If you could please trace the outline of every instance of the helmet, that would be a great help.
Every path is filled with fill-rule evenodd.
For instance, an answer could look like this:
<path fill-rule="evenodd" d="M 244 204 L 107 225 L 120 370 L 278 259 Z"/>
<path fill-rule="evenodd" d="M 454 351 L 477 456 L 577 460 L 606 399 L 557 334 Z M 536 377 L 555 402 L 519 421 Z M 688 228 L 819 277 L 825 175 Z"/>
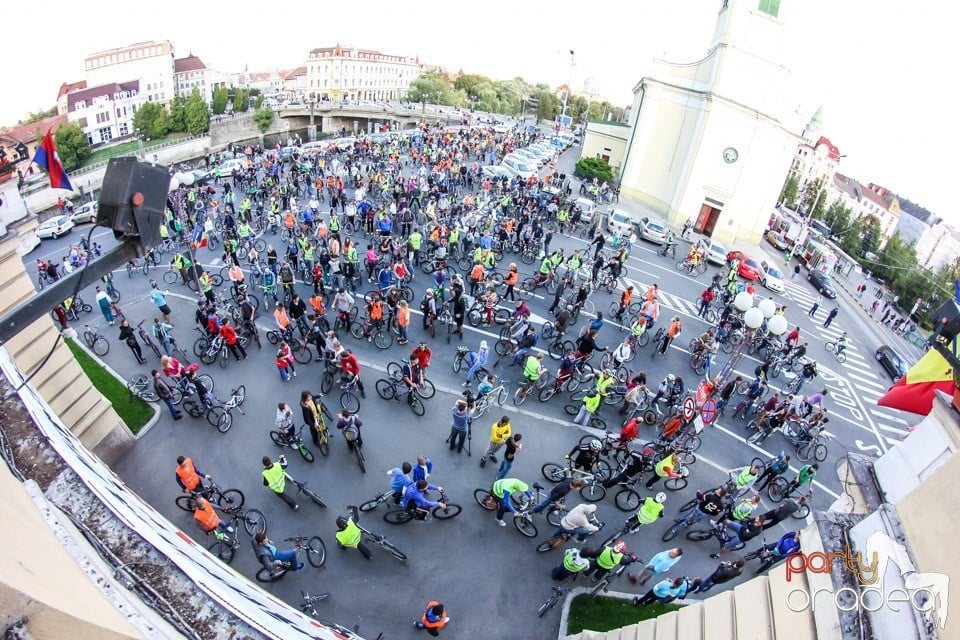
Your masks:
<path fill-rule="evenodd" d="M 486 341 L 484 340 L 482 340 L 480 344 L 480 348 L 481 350 L 485 350 L 488 349 L 488 345 Z"/>
<path fill-rule="evenodd" d="M 621 541 L 616 541 L 612 546 L 612 551 L 619 553 L 625 553 L 627 550 L 627 546 L 625 542 Z"/>
<path fill-rule="evenodd" d="M 510 269 L 514 269 L 518 267 L 517 266 L 516 263 L 512 262 L 510 264 Z"/>
<path fill-rule="evenodd" d="M 568 312 L 572 312 L 574 308 L 573 305 L 568 305 L 567 304 L 566 309 Z"/>
<path fill-rule="evenodd" d="M 666 501 L 667 497 L 665 493 L 663 492 L 658 492 L 655 497 L 655 501 L 658 503 L 662 504 Z"/>
<path fill-rule="evenodd" d="M 589 446 L 590 450 L 595 451 L 600 451 L 603 447 L 601 441 L 597 439 L 590 440 Z"/>
<path fill-rule="evenodd" d="M 667 381 L 671 383 L 675 381 L 675 375 L 671 373 L 669 373 L 666 377 Z"/>

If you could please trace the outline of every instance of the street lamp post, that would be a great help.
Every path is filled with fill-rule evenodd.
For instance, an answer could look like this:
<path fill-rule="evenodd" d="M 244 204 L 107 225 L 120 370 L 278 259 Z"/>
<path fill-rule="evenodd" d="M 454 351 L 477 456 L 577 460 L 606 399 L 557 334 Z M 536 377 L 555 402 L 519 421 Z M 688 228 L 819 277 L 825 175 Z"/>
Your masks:
<path fill-rule="evenodd" d="M 565 93 L 564 98 L 562 110 L 562 118 L 567 116 L 567 109 L 568 99 L 570 94 L 572 81 L 572 75 L 574 63 L 574 50 L 569 50 L 570 56 L 570 68 L 568 77 L 567 90 Z"/>
<path fill-rule="evenodd" d="M 754 307 L 754 295 L 742 290 L 734 299 L 734 307 L 743 314 L 743 321 L 749 332 L 737 346 L 730 358 L 714 381 L 714 390 L 722 387 L 726 380 L 735 369 L 746 352 L 749 346 L 763 335 L 762 327 L 766 322 L 766 333 L 775 336 L 782 335 L 789 326 L 783 315 L 775 315 L 777 305 L 768 297 Z"/>

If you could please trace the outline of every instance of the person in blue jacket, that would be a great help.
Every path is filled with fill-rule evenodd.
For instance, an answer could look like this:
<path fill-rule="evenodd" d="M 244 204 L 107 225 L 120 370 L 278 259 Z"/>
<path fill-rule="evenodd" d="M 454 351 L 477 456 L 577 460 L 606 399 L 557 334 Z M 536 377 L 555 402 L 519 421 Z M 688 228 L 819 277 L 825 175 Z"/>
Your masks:
<path fill-rule="evenodd" d="M 764 548 L 772 553 L 770 554 L 756 571 L 757 574 L 761 573 L 775 564 L 792 554 L 800 551 L 799 532 L 794 531 L 783 535 L 776 543 L 767 544 Z"/>
<path fill-rule="evenodd" d="M 427 480 L 433 471 L 433 465 L 432 460 L 423 455 L 419 455 L 417 462 L 417 466 L 413 468 L 413 483 L 419 482 L 421 480 Z"/>
<path fill-rule="evenodd" d="M 404 461 L 401 466 L 391 469 L 388 473 L 391 477 L 390 487 L 393 492 L 393 498 L 394 504 L 399 505 L 406 489 L 414 482 L 409 475 L 412 469 L 412 465 L 408 462 Z"/>
<path fill-rule="evenodd" d="M 428 483 L 426 480 L 421 480 L 416 483 L 408 486 L 404 495 L 403 501 L 406 508 L 411 510 L 421 508 L 429 511 L 437 507 L 446 508 L 446 504 L 439 501 L 432 501 L 426 498 L 425 493 L 428 491 L 442 491 L 442 487 Z M 429 521 L 429 515 L 424 519 Z"/>
<path fill-rule="evenodd" d="M 470 385 L 479 369 L 485 366 L 488 358 L 489 352 L 488 346 L 486 340 L 482 340 L 480 344 L 478 352 L 469 352 L 464 358 L 464 362 L 470 367 L 465 382 L 461 385 L 465 387 Z"/>

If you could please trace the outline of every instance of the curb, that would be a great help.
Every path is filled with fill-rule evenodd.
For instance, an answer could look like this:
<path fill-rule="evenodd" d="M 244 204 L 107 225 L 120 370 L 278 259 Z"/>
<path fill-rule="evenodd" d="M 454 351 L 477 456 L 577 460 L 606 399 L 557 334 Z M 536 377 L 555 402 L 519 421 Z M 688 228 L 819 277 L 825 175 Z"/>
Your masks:
<path fill-rule="evenodd" d="M 577 587 L 570 590 L 565 599 L 562 607 L 557 640 L 562 640 L 569 635 L 567 629 L 569 617 L 569 611 L 573 601 L 576 597 L 589 593 L 590 589 L 583 587 Z M 636 594 L 632 594 L 618 591 L 609 591 L 598 595 L 598 597 L 608 597 L 616 599 L 627 600 L 632 601 Z M 678 606 L 685 606 L 702 603 L 702 600 L 685 601 L 685 600 L 676 599 L 669 604 L 675 604 Z M 605 632 L 595 632 L 598 633 L 607 633 Z"/>

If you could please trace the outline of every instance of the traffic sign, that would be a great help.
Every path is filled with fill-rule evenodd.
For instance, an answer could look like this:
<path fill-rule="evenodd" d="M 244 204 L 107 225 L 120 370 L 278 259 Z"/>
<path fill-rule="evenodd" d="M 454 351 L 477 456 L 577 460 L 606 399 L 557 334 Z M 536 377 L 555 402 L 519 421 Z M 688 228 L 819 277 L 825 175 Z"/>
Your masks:
<path fill-rule="evenodd" d="M 698 386 L 696 392 L 696 401 L 697 405 L 702 405 L 706 401 L 713 389 L 713 385 L 707 381 L 701 381 Z"/>
<path fill-rule="evenodd" d="M 682 414 L 685 421 L 690 421 L 695 417 L 696 413 L 696 405 L 694 399 L 691 397 L 687 397 L 684 401 L 682 407 Z"/>
<path fill-rule="evenodd" d="M 712 423 L 716 418 L 717 410 L 716 401 L 712 398 L 708 398 L 703 404 L 701 410 L 700 415 L 704 423 L 708 425 Z"/>

